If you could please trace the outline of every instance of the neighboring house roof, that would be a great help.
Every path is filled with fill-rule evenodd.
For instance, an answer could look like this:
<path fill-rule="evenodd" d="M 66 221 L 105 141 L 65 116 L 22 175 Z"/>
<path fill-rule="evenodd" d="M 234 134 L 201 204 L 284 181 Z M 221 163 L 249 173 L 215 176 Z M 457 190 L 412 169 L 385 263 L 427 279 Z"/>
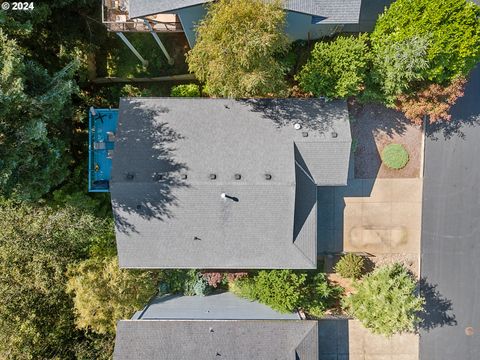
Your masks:
<path fill-rule="evenodd" d="M 298 320 L 300 318 L 298 313 L 279 313 L 268 306 L 255 301 L 241 298 L 230 292 L 221 292 L 202 296 L 165 295 L 153 298 L 145 308 L 135 314 L 132 319 L 135 320 L 165 320 L 169 319 L 182 320 L 256 320 L 254 319 L 263 320 Z"/>
<path fill-rule="evenodd" d="M 286 10 L 324 18 L 320 23 L 336 23 L 340 24 L 347 23 L 358 23 L 360 14 L 361 0 L 338 0 L 334 1 L 328 0 L 284 0 L 284 7 Z M 129 14 L 131 18 L 142 17 L 155 14 L 175 11 L 184 8 L 204 4 L 213 0 L 129 0 Z"/>
<path fill-rule="evenodd" d="M 351 142 L 347 108 L 345 101 L 324 102 L 317 99 L 275 99 L 253 100 L 150 98 L 121 99 L 110 189 L 115 220 L 120 267 L 136 268 L 316 268 L 316 222 L 317 216 L 316 185 L 346 185 Z M 294 129 L 294 124 L 302 124 L 301 130 Z M 220 197 L 223 192 L 234 199 Z"/>
<path fill-rule="evenodd" d="M 162 320 L 127 320 L 118 322 L 114 353 L 114 360 L 141 360 L 173 359 L 180 360 L 193 359 L 200 360 L 223 359 L 239 360 L 248 359 L 277 360 L 318 360 L 318 322 L 302 320 L 244 320 L 204 321 Z"/>

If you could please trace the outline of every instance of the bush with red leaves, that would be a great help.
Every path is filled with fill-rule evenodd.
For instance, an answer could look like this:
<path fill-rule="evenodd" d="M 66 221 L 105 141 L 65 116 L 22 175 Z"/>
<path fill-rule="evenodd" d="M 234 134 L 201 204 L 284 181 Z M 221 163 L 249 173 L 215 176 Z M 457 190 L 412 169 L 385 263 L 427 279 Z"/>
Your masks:
<path fill-rule="evenodd" d="M 417 124 L 422 124 L 424 115 L 428 117 L 431 124 L 442 120 L 447 121 L 451 120 L 450 109 L 456 102 L 459 97 L 463 96 L 464 92 L 464 86 L 467 81 L 463 78 L 458 78 L 447 86 L 443 86 L 436 84 L 432 84 L 423 90 L 411 95 L 400 95 L 397 99 L 397 109 L 403 112 L 408 119 Z"/>

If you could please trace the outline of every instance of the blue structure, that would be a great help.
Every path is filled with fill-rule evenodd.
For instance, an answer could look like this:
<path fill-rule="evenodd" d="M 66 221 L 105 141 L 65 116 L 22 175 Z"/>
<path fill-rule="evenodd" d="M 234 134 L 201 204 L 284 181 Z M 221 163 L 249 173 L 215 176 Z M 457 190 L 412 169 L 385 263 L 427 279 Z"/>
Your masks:
<path fill-rule="evenodd" d="M 291 41 L 300 40 L 310 40 L 332 35 L 341 31 L 358 31 L 362 0 L 284 0 L 283 5 L 287 15 L 285 32 Z M 185 35 L 191 48 L 195 45 L 196 37 L 195 28 L 205 16 L 207 12 L 206 6 L 214 0 L 129 0 L 128 14 L 131 19 L 147 19 L 153 15 L 165 13 L 176 14 L 181 22 Z M 348 25 L 354 25 L 349 30 Z"/>
<path fill-rule="evenodd" d="M 118 120 L 118 109 L 95 109 L 91 108 L 89 112 L 89 163 L 88 186 L 89 192 L 109 192 L 109 182 L 111 175 L 112 159 L 114 147 L 115 137 Z"/>

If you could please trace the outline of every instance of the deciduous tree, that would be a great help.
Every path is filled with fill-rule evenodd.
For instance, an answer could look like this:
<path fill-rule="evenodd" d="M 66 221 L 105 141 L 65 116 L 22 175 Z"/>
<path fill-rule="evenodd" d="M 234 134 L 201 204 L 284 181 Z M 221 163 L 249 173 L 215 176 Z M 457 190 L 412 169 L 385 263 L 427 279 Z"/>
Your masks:
<path fill-rule="evenodd" d="M 413 331 L 419 320 L 417 313 L 423 309 L 424 299 L 416 294 L 416 282 L 404 267 L 400 264 L 395 264 L 379 268 L 364 277 L 362 281 L 354 284 L 356 291 L 355 293 L 343 299 L 343 305 L 350 314 L 358 318 L 364 326 L 373 332 L 390 336 L 396 333 L 403 332 Z"/>
<path fill-rule="evenodd" d="M 220 0 L 209 5 L 208 12 L 205 19 L 201 21 L 197 29 L 197 43 L 187 56 L 189 70 L 194 73 L 199 80 L 205 83 L 204 91 L 212 96 L 227 97 L 259 97 L 284 94 L 286 90 L 286 84 L 284 79 L 285 69 L 278 59 L 279 55 L 285 53 L 288 49 L 288 40 L 284 33 L 285 19 L 285 13 L 279 0 L 270 1 L 266 2 L 262 0 Z"/>
<path fill-rule="evenodd" d="M 379 17 L 374 30 L 370 37 L 373 46 L 379 54 L 391 53 L 393 48 L 404 45 L 416 37 L 425 38 L 428 42 L 426 56 L 429 66 L 423 69 L 419 68 L 414 71 L 419 72 L 420 76 L 434 83 L 446 85 L 458 77 L 465 77 L 480 59 L 480 7 L 472 1 L 462 0 L 397 0 Z M 420 52 L 417 56 L 423 56 Z"/>

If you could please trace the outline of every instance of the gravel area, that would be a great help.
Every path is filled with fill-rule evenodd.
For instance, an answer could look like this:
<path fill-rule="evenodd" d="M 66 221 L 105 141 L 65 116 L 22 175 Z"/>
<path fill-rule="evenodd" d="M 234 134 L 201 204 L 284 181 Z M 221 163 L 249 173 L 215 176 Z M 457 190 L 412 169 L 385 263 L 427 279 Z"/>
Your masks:
<path fill-rule="evenodd" d="M 365 179 L 376 178 L 415 178 L 420 176 L 422 152 L 422 131 L 421 127 L 411 123 L 399 112 L 379 104 L 370 104 L 360 105 L 350 102 L 349 105 L 350 116 L 352 125 L 352 135 L 356 149 L 354 154 L 355 172 L 355 178 Z M 408 163 L 403 169 L 397 170 L 390 169 L 383 165 L 381 161 L 380 154 L 384 147 L 391 143 L 398 143 L 404 145 L 408 152 L 410 158 Z"/>

